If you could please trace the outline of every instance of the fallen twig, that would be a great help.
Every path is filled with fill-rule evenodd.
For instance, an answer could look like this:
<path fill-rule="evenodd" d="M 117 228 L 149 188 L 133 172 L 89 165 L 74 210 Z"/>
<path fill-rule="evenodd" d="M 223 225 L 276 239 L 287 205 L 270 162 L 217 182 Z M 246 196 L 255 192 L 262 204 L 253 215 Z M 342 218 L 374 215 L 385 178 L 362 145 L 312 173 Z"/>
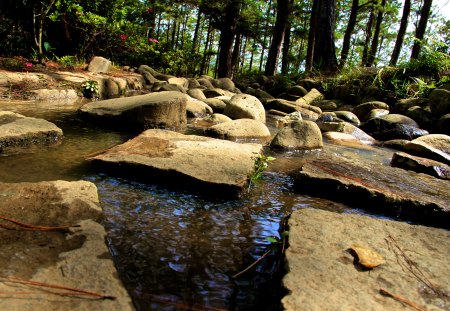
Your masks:
<path fill-rule="evenodd" d="M 79 225 L 63 226 L 37 226 L 24 223 L 18 221 L 13 219 L 2 216 L 0 216 L 0 219 L 13 223 L 19 226 L 20 227 L 13 227 L 0 224 L 0 227 L 10 230 L 31 230 L 50 231 L 65 231 L 73 227 L 79 227 Z"/>
<path fill-rule="evenodd" d="M 409 306 L 419 311 L 426 311 L 426 309 L 402 297 L 389 292 L 386 290 L 382 288 L 379 290 L 382 295 L 388 296 Z"/>
<path fill-rule="evenodd" d="M 65 290 L 69 292 L 52 292 L 52 294 L 67 296 L 90 296 L 94 297 L 98 299 L 108 299 L 113 300 L 117 297 L 106 295 L 100 294 L 98 293 L 70 287 L 53 284 L 51 284 L 17 278 L 13 277 L 9 277 L 7 278 L 2 278 L 4 282 L 9 282 L 22 284 L 26 285 L 42 287 L 47 288 Z"/>
<path fill-rule="evenodd" d="M 232 276 L 232 278 L 236 278 L 250 269 L 258 263 L 268 255 L 270 254 L 270 253 L 273 249 L 273 247 L 272 247 L 267 251 L 260 257 L 246 268 L 243 270 L 239 272 Z"/>

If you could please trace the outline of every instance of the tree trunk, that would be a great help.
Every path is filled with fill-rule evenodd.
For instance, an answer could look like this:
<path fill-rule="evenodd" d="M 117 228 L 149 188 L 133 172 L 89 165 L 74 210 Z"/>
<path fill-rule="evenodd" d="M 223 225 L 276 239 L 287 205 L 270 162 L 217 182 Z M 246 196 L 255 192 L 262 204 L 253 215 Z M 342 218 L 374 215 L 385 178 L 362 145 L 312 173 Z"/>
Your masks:
<path fill-rule="evenodd" d="M 310 21 L 310 25 L 308 38 L 308 42 L 307 53 L 306 58 L 305 71 L 309 72 L 312 71 L 313 65 L 314 48 L 315 46 L 316 36 L 318 24 L 319 11 L 319 5 L 321 4 L 321 0 L 314 0 L 311 12 Z"/>
<path fill-rule="evenodd" d="M 353 0 L 352 3 L 350 15 L 345 34 L 344 36 L 342 49 L 341 53 L 340 66 L 343 67 L 346 63 L 348 56 L 350 45 L 351 37 L 355 27 L 357 21 L 358 7 L 359 0 Z"/>
<path fill-rule="evenodd" d="M 43 31 L 45 20 L 50 10 L 56 1 L 57 0 L 50 0 L 47 5 L 42 1 L 37 1 L 40 5 L 39 9 L 35 3 L 33 9 L 33 19 L 34 41 L 39 54 L 39 58 L 43 57 L 43 45 L 42 41 L 43 35 Z"/>
<path fill-rule="evenodd" d="M 289 53 L 291 38 L 291 24 L 289 21 L 286 30 L 283 45 L 282 62 L 281 73 L 286 75 L 289 71 Z"/>
<path fill-rule="evenodd" d="M 210 21 L 209 20 L 208 28 L 207 32 L 205 45 L 203 57 L 203 60 L 201 64 L 200 71 L 200 75 L 205 74 L 206 63 L 208 59 L 209 47 L 211 39 L 212 26 Z"/>
<path fill-rule="evenodd" d="M 276 71 L 276 67 L 282 46 L 285 33 L 288 23 L 290 12 L 291 11 L 290 4 L 290 0 L 277 0 L 277 13 L 272 42 L 270 47 L 266 64 L 265 69 L 265 75 L 270 76 L 275 75 Z"/>
<path fill-rule="evenodd" d="M 272 0 L 269 0 L 268 7 L 266 15 L 266 21 L 265 25 L 263 29 L 263 40 L 261 52 L 260 62 L 259 66 L 259 70 L 261 73 L 263 64 L 264 59 L 264 55 L 267 41 L 268 23 L 268 17 L 270 14 L 271 9 L 272 5 Z"/>
<path fill-rule="evenodd" d="M 401 21 L 396 41 L 392 54 L 390 62 L 390 66 L 395 66 L 397 63 L 403 43 L 404 37 L 407 29 L 409 16 L 411 8 L 411 0 L 405 0 Z"/>
<path fill-rule="evenodd" d="M 374 18 L 374 12 L 372 7 L 370 13 L 368 22 L 366 30 L 366 35 L 362 57 L 361 65 L 363 66 L 367 63 L 369 47 L 369 44 L 371 40 L 372 36 L 372 26 Z"/>
<path fill-rule="evenodd" d="M 196 23 L 193 38 L 193 40 L 191 53 L 193 54 L 196 52 L 198 44 L 198 35 L 201 21 L 202 11 L 200 7 L 198 10 Z"/>
<path fill-rule="evenodd" d="M 432 0 L 424 0 L 423 6 L 420 13 L 420 18 L 418 26 L 416 30 L 415 37 L 414 45 L 413 46 L 411 56 L 411 60 L 416 59 L 419 57 L 420 52 L 422 44 L 421 40 L 423 40 L 430 13 L 431 8 L 432 4 Z"/>
<path fill-rule="evenodd" d="M 381 6 L 382 7 L 377 10 L 379 10 L 377 16 L 375 29 L 372 41 L 370 52 L 367 60 L 366 67 L 371 67 L 374 63 L 378 48 L 378 43 L 380 31 L 384 13 L 385 6 L 386 4 L 386 0 L 382 0 Z"/>
<path fill-rule="evenodd" d="M 230 77 L 231 78 L 233 78 L 234 73 L 237 72 L 239 65 L 239 59 L 241 43 L 241 34 L 239 33 L 238 32 L 235 36 L 233 52 L 232 53 L 232 61 L 231 59 L 232 67 L 232 73 Z"/>
<path fill-rule="evenodd" d="M 241 4 L 241 0 L 231 0 L 225 9 L 225 13 L 224 20 L 221 25 L 220 44 L 220 50 L 218 64 L 217 74 L 219 78 L 224 77 L 232 77 L 232 49 L 233 43 L 237 28 L 237 20 L 239 15 Z"/>
<path fill-rule="evenodd" d="M 325 71 L 329 73 L 335 72 L 338 68 L 338 65 L 336 56 L 334 32 L 335 24 L 335 12 L 336 4 L 335 0 L 319 0 L 318 21 L 314 42 L 313 57 L 313 68 L 321 71 Z"/>

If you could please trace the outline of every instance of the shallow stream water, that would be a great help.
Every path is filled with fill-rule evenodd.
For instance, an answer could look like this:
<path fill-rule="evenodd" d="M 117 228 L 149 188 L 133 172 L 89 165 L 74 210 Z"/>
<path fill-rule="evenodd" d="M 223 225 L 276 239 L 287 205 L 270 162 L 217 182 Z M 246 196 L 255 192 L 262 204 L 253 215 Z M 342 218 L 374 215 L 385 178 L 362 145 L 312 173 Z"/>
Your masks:
<path fill-rule="evenodd" d="M 107 230 L 110 248 L 121 277 L 134 301 L 137 310 L 280 310 L 280 300 L 283 294 L 280 278 L 283 272 L 282 257 L 273 252 L 252 269 L 238 277 L 232 278 L 265 253 L 272 246 L 267 237 L 279 237 L 283 221 L 292 211 L 302 208 L 319 208 L 341 213 L 361 213 L 342 204 L 294 193 L 293 178 L 290 173 L 298 169 L 304 160 L 316 156 L 315 152 L 280 154 L 269 153 L 277 158 L 270 166 L 260 182 L 241 198 L 228 200 L 208 198 L 181 190 L 168 189 L 157 185 L 147 185 L 98 172 L 84 160 L 90 154 L 123 142 L 133 136 L 97 127 L 80 119 L 73 107 L 64 110 L 59 104 L 52 108 L 51 103 L 17 102 L 0 102 L 0 110 L 11 110 L 27 116 L 43 118 L 52 122 L 63 129 L 65 137 L 62 143 L 56 146 L 42 147 L 24 153 L 0 157 L 0 182 L 34 182 L 48 180 L 88 180 L 96 184 L 104 212 L 104 224 Z M 353 156 L 372 157 L 387 164 L 391 153 L 381 150 L 364 150 L 326 145 L 326 151 Z"/>

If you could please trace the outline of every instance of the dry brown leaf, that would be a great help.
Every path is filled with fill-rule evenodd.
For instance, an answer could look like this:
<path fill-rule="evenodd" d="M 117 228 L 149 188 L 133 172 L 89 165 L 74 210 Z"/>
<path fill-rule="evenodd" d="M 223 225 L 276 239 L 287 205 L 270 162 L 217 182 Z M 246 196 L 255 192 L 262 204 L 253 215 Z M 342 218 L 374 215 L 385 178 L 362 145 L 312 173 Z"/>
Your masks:
<path fill-rule="evenodd" d="M 366 247 L 361 246 L 357 245 L 353 245 L 350 249 L 354 251 L 358 257 L 359 263 L 360 264 L 366 268 L 374 268 L 386 262 L 384 259 L 381 255 L 374 251 Z"/>

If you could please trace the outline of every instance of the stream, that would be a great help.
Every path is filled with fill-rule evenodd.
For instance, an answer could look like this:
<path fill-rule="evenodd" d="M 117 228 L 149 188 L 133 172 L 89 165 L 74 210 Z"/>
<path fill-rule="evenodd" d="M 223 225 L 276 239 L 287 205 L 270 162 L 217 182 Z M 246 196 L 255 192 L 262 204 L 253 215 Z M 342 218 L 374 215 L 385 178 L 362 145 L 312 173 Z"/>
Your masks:
<path fill-rule="evenodd" d="M 284 264 L 279 252 L 273 252 L 250 270 L 237 277 L 233 277 L 264 254 L 272 246 L 267 237 L 279 238 L 285 217 L 299 208 L 319 208 L 341 213 L 365 213 L 360 210 L 338 203 L 295 193 L 293 189 L 294 180 L 290 173 L 298 169 L 304 160 L 315 156 L 318 151 L 298 153 L 266 153 L 278 158 L 270 164 L 262 179 L 239 199 L 220 199 L 208 198 L 181 190 L 169 189 L 156 185 L 150 185 L 124 179 L 98 172 L 84 160 L 90 154 L 121 143 L 134 136 L 98 127 L 79 118 L 73 106 L 64 107 L 57 103 L 17 102 L 0 102 L 0 109 L 14 111 L 30 117 L 43 118 L 54 123 L 64 131 L 65 138 L 60 145 L 37 148 L 28 152 L 0 157 L 0 182 L 35 182 L 49 180 L 87 180 L 96 184 L 104 213 L 103 224 L 107 230 L 109 246 L 121 278 L 131 295 L 137 310 L 281 310 L 280 300 L 284 294 L 281 282 Z M 371 157 L 388 164 L 392 153 L 381 148 L 362 150 L 326 144 L 324 148 L 329 152 L 359 157 Z"/>

